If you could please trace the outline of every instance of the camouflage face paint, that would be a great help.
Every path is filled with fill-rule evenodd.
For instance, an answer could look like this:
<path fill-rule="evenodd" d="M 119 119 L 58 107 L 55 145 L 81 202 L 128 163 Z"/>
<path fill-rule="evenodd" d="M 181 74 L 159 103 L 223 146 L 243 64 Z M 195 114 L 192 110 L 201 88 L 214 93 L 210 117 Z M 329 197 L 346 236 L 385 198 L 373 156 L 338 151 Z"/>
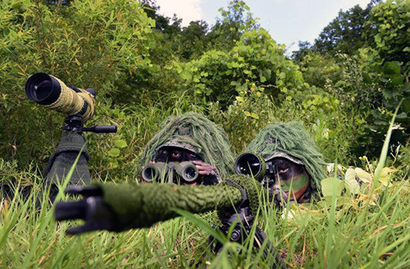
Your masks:
<path fill-rule="evenodd" d="M 279 179 L 280 186 L 283 191 L 288 192 L 289 192 L 291 188 L 294 192 L 301 190 L 306 186 L 307 186 L 309 182 L 309 178 L 307 174 L 305 172 L 304 174 L 296 175 L 289 180 L 281 180 Z"/>
<path fill-rule="evenodd" d="M 272 175 L 274 180 L 273 189 L 274 194 L 277 201 L 298 200 L 303 196 L 308 187 L 310 182 L 310 178 L 304 167 L 300 165 L 295 164 L 287 160 L 281 159 L 277 159 L 272 162 L 276 169 L 276 171 Z M 289 195 L 291 195 L 289 200 L 288 198 Z"/>

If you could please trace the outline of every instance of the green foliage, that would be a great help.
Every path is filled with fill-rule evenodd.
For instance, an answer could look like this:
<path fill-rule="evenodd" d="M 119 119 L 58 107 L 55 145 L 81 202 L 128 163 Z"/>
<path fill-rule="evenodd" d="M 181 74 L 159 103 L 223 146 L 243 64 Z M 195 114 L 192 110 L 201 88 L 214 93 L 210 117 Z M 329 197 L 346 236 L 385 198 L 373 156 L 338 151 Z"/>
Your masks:
<path fill-rule="evenodd" d="M 397 158 L 399 164 L 398 167 L 398 171 L 400 171 L 402 177 L 405 178 L 409 178 L 410 174 L 410 143 L 409 141 L 405 147 L 401 147 L 398 155 Z"/>
<path fill-rule="evenodd" d="M 48 6 L 38 0 L 29 1 L 2 1 L 0 11 L 0 75 L 3 79 L 0 82 L 1 93 L 0 98 L 0 124 L 2 131 L 0 135 L 1 141 L 7 141 L 0 148 L 0 155 L 10 157 L 16 157 L 24 165 L 35 159 L 41 162 L 49 156 L 53 146 L 56 146 L 58 139 L 55 133 L 62 121 L 60 116 L 55 120 L 53 115 L 36 105 L 28 102 L 24 96 L 23 87 L 29 75 L 39 71 L 51 73 L 69 84 L 81 87 L 94 87 L 100 95 L 123 96 L 135 90 L 127 85 L 125 79 L 127 74 L 134 73 L 149 66 L 149 61 L 146 57 L 150 44 L 151 21 L 136 2 L 122 1 L 72 1 L 69 6 L 55 5 Z"/>
<path fill-rule="evenodd" d="M 364 49 L 360 50 L 361 53 L 365 52 L 367 55 L 367 61 L 363 63 L 363 69 L 366 74 L 366 78 L 365 83 L 369 84 L 370 80 L 377 92 L 374 102 L 376 109 L 372 110 L 369 116 L 367 130 L 368 137 L 366 143 L 360 142 L 363 146 L 358 149 L 369 154 L 374 154 L 373 149 L 375 144 L 379 147 L 390 118 L 401 100 L 403 101 L 396 119 L 397 124 L 392 136 L 392 145 L 397 146 L 400 144 L 405 144 L 410 135 L 410 121 L 408 116 L 410 112 L 410 106 L 409 65 L 410 55 L 407 48 L 410 41 L 409 22 L 410 2 L 405 0 L 398 1 L 387 1 L 376 6 L 371 10 L 369 18 L 365 24 L 370 25 L 372 30 L 371 34 L 374 39 L 375 46 L 366 50 Z"/>
<path fill-rule="evenodd" d="M 306 83 L 322 88 L 326 85 L 333 85 L 338 81 L 342 80 L 342 68 L 338 64 L 335 58 L 320 54 L 316 52 L 310 52 L 305 54 L 299 64 L 300 67 L 303 74 L 303 77 Z"/>
<path fill-rule="evenodd" d="M 240 39 L 243 33 L 247 31 L 259 30 L 258 19 L 253 17 L 250 9 L 244 1 L 240 0 L 234 0 L 229 2 L 227 9 L 220 8 L 221 18 L 218 18 L 216 24 L 212 27 L 212 31 L 208 35 L 210 40 L 211 46 L 214 49 L 221 50 L 227 52 L 233 48 Z"/>
<path fill-rule="evenodd" d="M 369 20 L 367 24 L 372 25 L 372 35 L 374 39 L 379 57 L 385 62 L 389 62 L 398 61 L 401 66 L 403 74 L 408 77 L 410 76 L 410 12 L 410 1 L 406 0 L 396 0 L 398 1 L 389 0 L 372 9 L 371 11 Z"/>
<path fill-rule="evenodd" d="M 370 18 L 368 23 L 374 25 L 372 34 L 373 34 L 376 45 L 370 60 L 369 69 L 379 75 L 379 82 L 383 87 L 383 105 L 391 111 L 394 110 L 400 100 L 405 99 L 400 111 L 403 115 L 398 118 L 405 118 L 410 111 L 410 102 L 408 101 L 410 96 L 409 80 L 410 72 L 410 49 L 409 45 L 410 41 L 410 2 L 407 0 L 399 1 L 388 1 L 372 9 Z M 410 122 L 404 122 L 405 128 L 410 128 Z"/>
<path fill-rule="evenodd" d="M 296 91 L 301 88 L 303 81 L 302 75 L 296 66 L 284 56 L 284 48 L 276 44 L 264 28 L 258 30 L 248 31 L 244 32 L 239 41 L 229 52 L 218 51 L 214 50 L 205 53 L 200 59 L 189 62 L 186 66 L 183 76 L 186 80 L 186 87 L 191 90 L 195 95 L 212 102 L 219 101 L 224 109 L 232 103 L 234 97 L 238 95 L 241 91 L 245 91 L 252 85 L 264 88 L 267 94 L 277 97 L 280 93 L 285 94 L 291 91 Z"/>
<path fill-rule="evenodd" d="M 339 100 L 345 111 L 351 109 L 356 116 L 358 112 L 362 126 L 356 140 L 352 141 L 352 153 L 376 157 L 378 153 L 376 149 L 381 147 L 384 135 L 394 111 L 401 100 L 404 100 L 396 120 L 397 125 L 392 136 L 392 145 L 405 144 L 408 137 L 410 125 L 408 116 L 410 105 L 410 91 L 408 70 L 409 56 L 408 46 L 410 33 L 409 18 L 409 0 L 400 0 L 398 1 L 372 1 L 365 10 L 357 6 L 345 12 L 340 12 L 338 17 L 325 28 L 313 46 L 305 42 L 300 43 L 301 50 L 293 54 L 293 58 L 301 67 L 306 82 L 313 86 L 322 88 Z"/>
<path fill-rule="evenodd" d="M 358 5 L 346 11 L 341 10 L 336 18 L 327 26 L 323 29 L 319 36 L 315 41 L 313 48 L 314 50 L 324 54 L 328 54 L 335 55 L 336 53 L 353 54 L 367 43 L 370 38 L 369 33 L 371 25 L 366 23 L 372 6 L 379 4 L 381 0 L 372 0 L 364 10 Z"/>
<path fill-rule="evenodd" d="M 305 43 L 301 52 L 293 57 L 295 64 L 285 57 L 285 48 L 277 44 L 252 16 L 244 1 L 233 1 L 223 10 L 216 25 L 210 27 L 204 22 L 192 22 L 182 29 L 180 19 L 158 15 L 155 1 L 144 1 L 149 7 L 142 8 L 136 1 L 77 1 L 5 0 L 0 3 L 0 157 L 0 185 L 13 183 L 33 189 L 25 201 L 17 190 L 14 201 L 0 197 L 0 267 L 65 267 L 69 268 L 96 267 L 212 267 L 267 267 L 273 264 L 273 256 L 265 260 L 262 251 L 255 250 L 252 239 L 242 244 L 226 243 L 218 256 L 210 253 L 206 241 L 207 236 L 215 232 L 206 223 L 215 221 L 214 214 L 191 219 L 197 224 L 192 226 L 186 219 L 178 219 L 161 224 L 149 230 L 136 230 L 120 234 L 98 233 L 79 238 L 65 237 L 62 232 L 71 224 L 56 225 L 52 221 L 52 212 L 43 199 L 41 211 L 34 208 L 32 201 L 38 197 L 43 179 L 36 176 L 38 167 L 43 167 L 58 142 L 63 117 L 26 100 L 23 87 L 29 75 L 39 71 L 48 72 L 71 84 L 81 87 L 93 87 L 98 91 L 96 115 L 87 122 L 86 126 L 114 124 L 119 127 L 118 133 L 105 135 L 87 134 L 90 167 L 94 181 L 137 181 L 137 162 L 143 148 L 158 130 L 160 123 L 168 116 L 190 111 L 201 112 L 226 130 L 236 153 L 241 153 L 261 129 L 271 122 L 301 120 L 325 156 L 326 161 L 340 163 L 346 166 L 360 164 L 366 167 L 346 170 L 344 188 L 355 194 L 354 178 L 360 178 L 363 187 L 373 179 L 374 163 L 361 163 L 356 156 L 379 156 L 389 121 L 400 100 L 404 99 L 396 120 L 391 139 L 394 145 L 399 141 L 402 145 L 395 155 L 394 170 L 392 187 L 376 190 L 376 197 L 367 192 L 356 199 L 348 194 L 333 196 L 333 184 L 327 188 L 330 199 L 321 201 L 318 208 L 292 207 L 280 214 L 266 203 L 258 217 L 267 235 L 290 267 L 321 268 L 334 266 L 375 268 L 380 267 L 406 268 L 409 262 L 409 187 L 408 182 L 410 157 L 408 141 L 410 104 L 409 69 L 409 0 L 379 2 L 374 0 L 366 10 L 356 7 L 340 14 L 323 32 L 313 47 Z M 378 178 L 380 183 L 386 182 L 382 171 Z"/>
<path fill-rule="evenodd" d="M 209 43 L 210 38 L 206 36 L 208 30 L 208 24 L 204 21 L 191 21 L 188 26 L 183 28 L 180 39 L 179 38 L 180 45 L 178 51 L 182 58 L 188 60 L 199 58 L 207 48 Z"/>

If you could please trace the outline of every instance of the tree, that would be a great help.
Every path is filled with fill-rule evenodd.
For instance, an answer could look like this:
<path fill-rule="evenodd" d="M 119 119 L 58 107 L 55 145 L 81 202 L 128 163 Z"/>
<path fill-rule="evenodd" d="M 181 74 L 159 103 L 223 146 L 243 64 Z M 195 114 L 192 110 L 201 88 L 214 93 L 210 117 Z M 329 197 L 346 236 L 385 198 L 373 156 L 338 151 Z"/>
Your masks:
<path fill-rule="evenodd" d="M 253 17 L 249 11 L 250 9 L 243 0 L 232 0 L 226 9 L 221 8 L 219 11 L 221 12 L 221 18 L 218 18 L 216 24 L 213 26 L 211 31 L 208 35 L 209 42 L 210 42 L 213 49 L 228 51 L 234 47 L 236 42 L 238 42 L 240 38 L 245 31 L 257 30 L 259 27 L 258 22 L 257 24 L 258 19 Z"/>
<path fill-rule="evenodd" d="M 191 21 L 187 27 L 184 27 L 181 33 L 179 42 L 180 46 L 179 49 L 179 53 L 183 59 L 187 60 L 191 60 L 191 59 L 200 57 L 207 49 L 207 45 L 209 40 L 206 37 L 208 30 L 208 24 L 204 21 Z"/>
<path fill-rule="evenodd" d="M 337 18 L 334 19 L 329 25 L 324 28 L 314 43 L 314 49 L 319 52 L 334 55 L 339 52 L 339 53 L 350 54 L 354 53 L 365 44 L 367 36 L 365 33 L 369 30 L 365 28 L 365 23 L 369 15 L 370 8 L 362 9 L 358 4 L 352 8 L 344 12 L 340 11 Z"/>
<path fill-rule="evenodd" d="M 304 57 L 312 51 L 312 45 L 307 41 L 299 41 L 298 44 L 299 49 L 297 51 L 293 51 L 291 57 L 295 63 L 299 64 L 303 61 Z"/>
<path fill-rule="evenodd" d="M 378 56 L 383 60 L 383 63 L 396 61 L 400 63 L 402 72 L 407 78 L 410 77 L 410 0 L 399 0 L 395 1 L 389 0 L 371 10 L 369 19 L 367 22 L 367 26 L 372 28 L 370 34 L 373 39 L 374 37 L 374 42 Z"/>

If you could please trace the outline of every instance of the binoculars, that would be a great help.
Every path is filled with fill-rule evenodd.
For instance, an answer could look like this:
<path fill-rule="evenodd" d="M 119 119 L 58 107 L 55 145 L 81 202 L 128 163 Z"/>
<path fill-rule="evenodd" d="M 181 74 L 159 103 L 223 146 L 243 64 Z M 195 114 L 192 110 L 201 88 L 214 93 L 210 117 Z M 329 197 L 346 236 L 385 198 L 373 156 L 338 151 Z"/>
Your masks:
<path fill-rule="evenodd" d="M 25 91 L 28 98 L 33 101 L 48 108 L 53 109 L 66 114 L 67 115 L 79 115 L 84 120 L 88 119 L 94 114 L 95 104 L 94 98 L 97 93 L 91 88 L 86 90 L 74 87 L 75 86 L 67 86 L 59 79 L 51 75 L 44 73 L 36 73 L 29 78 L 25 86 Z"/>
<path fill-rule="evenodd" d="M 261 183 L 267 173 L 273 173 L 274 166 L 270 163 L 266 164 L 266 163 L 262 156 L 251 153 L 243 153 L 236 159 L 235 164 L 235 173 L 240 174 L 251 176 Z"/>
<path fill-rule="evenodd" d="M 144 181 L 149 182 L 158 182 L 162 181 L 178 183 L 191 183 L 198 179 L 199 174 L 198 170 L 192 162 L 187 161 L 179 163 L 171 162 L 167 163 L 163 162 L 158 162 L 153 165 L 149 165 L 143 169 L 142 173 L 142 177 Z"/>

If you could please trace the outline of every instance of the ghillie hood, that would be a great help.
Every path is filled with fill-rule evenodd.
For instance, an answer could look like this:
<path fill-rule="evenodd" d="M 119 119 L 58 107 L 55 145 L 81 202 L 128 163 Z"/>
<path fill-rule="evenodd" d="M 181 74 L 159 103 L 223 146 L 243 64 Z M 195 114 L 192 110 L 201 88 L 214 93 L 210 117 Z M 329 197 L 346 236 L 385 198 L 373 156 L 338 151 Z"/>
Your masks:
<path fill-rule="evenodd" d="M 325 178 L 324 167 L 326 166 L 322 156 L 314 142 L 305 129 L 302 123 L 298 122 L 289 122 L 287 123 L 276 123 L 270 124 L 260 131 L 259 133 L 247 147 L 246 152 L 250 152 L 261 155 L 266 160 L 272 159 L 274 155 L 281 156 L 277 153 L 284 153 L 302 162 L 305 166 L 307 171 L 312 178 L 311 187 L 313 191 L 319 191 L 321 187 L 320 181 Z"/>
<path fill-rule="evenodd" d="M 234 159 L 229 141 L 227 135 L 224 130 L 201 114 L 190 112 L 179 116 L 172 116 L 167 118 L 163 123 L 160 130 L 156 134 L 148 143 L 142 154 L 138 170 L 141 171 L 141 167 L 148 165 L 149 161 L 154 159 L 157 151 L 163 145 L 172 143 L 172 146 L 176 146 L 179 144 L 185 149 L 187 144 L 193 146 L 189 150 L 193 151 L 201 157 L 203 161 L 211 164 L 216 167 L 222 179 L 227 176 L 233 173 Z"/>

